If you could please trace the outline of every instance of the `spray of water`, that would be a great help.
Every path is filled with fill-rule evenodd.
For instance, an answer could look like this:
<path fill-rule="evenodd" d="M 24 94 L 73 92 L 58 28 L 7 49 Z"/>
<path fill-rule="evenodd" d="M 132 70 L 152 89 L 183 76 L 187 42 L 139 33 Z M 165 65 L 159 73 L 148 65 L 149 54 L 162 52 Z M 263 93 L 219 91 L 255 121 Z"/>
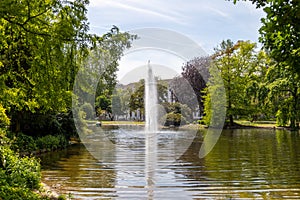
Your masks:
<path fill-rule="evenodd" d="M 158 128 L 157 121 L 158 116 L 157 107 L 157 89 L 155 77 L 154 77 L 151 65 L 150 66 L 150 61 L 148 61 L 147 74 L 147 76 L 145 82 L 145 107 L 146 131 L 151 133 L 153 132 L 157 132 Z"/>
<path fill-rule="evenodd" d="M 152 199 L 154 194 L 153 194 L 155 183 L 155 171 L 157 163 L 157 136 L 158 128 L 157 95 L 157 87 L 155 78 L 153 74 L 152 68 L 150 65 L 150 61 L 148 61 L 147 76 L 145 82 L 145 119 L 146 123 L 145 128 L 145 166 L 146 182 L 148 190 L 148 199 Z"/>

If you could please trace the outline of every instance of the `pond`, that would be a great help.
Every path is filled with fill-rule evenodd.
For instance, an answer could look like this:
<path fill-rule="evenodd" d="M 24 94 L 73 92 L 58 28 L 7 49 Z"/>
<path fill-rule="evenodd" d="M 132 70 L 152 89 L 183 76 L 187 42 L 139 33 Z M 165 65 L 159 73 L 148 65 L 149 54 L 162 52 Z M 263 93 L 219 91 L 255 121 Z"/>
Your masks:
<path fill-rule="evenodd" d="M 145 171 L 145 154 L 143 148 L 143 141 L 134 135 L 135 139 L 130 145 L 124 146 L 122 150 L 112 149 L 109 156 L 112 160 L 102 159 L 104 160 L 95 159 L 92 152 L 83 145 L 74 145 L 67 149 L 59 152 L 54 152 L 41 156 L 43 181 L 49 186 L 57 189 L 63 193 L 71 193 L 74 199 L 205 199 L 268 199 L 275 198 L 300 199 L 300 134 L 281 130 L 245 129 L 237 130 L 224 130 L 212 151 L 202 159 L 197 156 L 201 145 L 203 130 L 198 133 L 183 155 L 179 156 L 172 162 L 167 162 L 159 167 L 150 174 Z M 162 143 L 168 143 L 169 137 L 157 138 Z M 114 130 L 109 130 L 115 138 L 119 137 Z M 158 153 L 164 153 L 162 149 L 158 149 Z M 127 135 L 127 142 L 132 139 Z M 130 157 L 126 148 L 130 149 Z M 98 140 L 94 134 L 94 141 Z"/>

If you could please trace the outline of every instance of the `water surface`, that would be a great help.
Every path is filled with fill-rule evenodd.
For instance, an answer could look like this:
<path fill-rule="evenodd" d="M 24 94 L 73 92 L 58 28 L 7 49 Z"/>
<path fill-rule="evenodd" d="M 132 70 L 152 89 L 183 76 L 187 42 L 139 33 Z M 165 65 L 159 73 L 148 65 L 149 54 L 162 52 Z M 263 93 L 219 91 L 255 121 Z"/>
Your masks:
<path fill-rule="evenodd" d="M 75 199 L 204 199 L 284 199 L 300 199 L 300 134 L 279 130 L 244 129 L 246 130 L 225 130 L 212 151 L 204 159 L 199 159 L 197 155 L 202 143 L 202 133 L 197 135 L 183 155 L 174 154 L 169 161 L 166 157 L 170 152 L 169 148 L 162 148 L 170 143 L 170 136 L 158 137 L 161 148 L 158 148 L 159 154 L 157 170 L 147 172 L 145 165 L 144 142 L 142 137 L 130 136 L 122 137 L 115 130 L 111 131 L 111 138 L 114 142 L 124 144 L 121 150 L 117 148 L 111 149 L 110 155 L 105 155 L 103 160 L 95 159 L 84 145 L 75 145 L 63 151 L 46 154 L 41 157 L 43 169 L 43 181 L 50 186 L 56 188 L 65 193 L 71 193 Z M 185 143 L 183 138 L 178 139 L 183 142 L 172 143 L 175 149 L 180 149 Z M 95 136 L 91 136 L 91 140 L 100 140 Z M 176 158 L 173 162 L 168 162 Z"/>

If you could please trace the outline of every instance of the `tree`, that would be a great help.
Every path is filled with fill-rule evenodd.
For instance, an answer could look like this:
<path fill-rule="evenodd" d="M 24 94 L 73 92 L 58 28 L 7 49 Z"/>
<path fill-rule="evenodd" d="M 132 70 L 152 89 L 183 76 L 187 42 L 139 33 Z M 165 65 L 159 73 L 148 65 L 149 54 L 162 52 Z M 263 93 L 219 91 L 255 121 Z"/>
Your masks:
<path fill-rule="evenodd" d="M 0 82 L 2 102 L 12 120 L 16 132 L 20 131 L 20 123 L 24 112 L 30 112 L 53 113 L 63 111 L 70 105 L 71 95 L 72 81 L 76 73 L 77 67 L 76 62 L 83 54 L 92 36 L 87 33 L 88 30 L 86 14 L 86 9 L 87 1 L 83 1 L 79 0 L 71 2 L 61 1 L 56 0 L 50 1 L 31 1 L 27 0 L 17 1 L 12 1 L 4 0 L 0 6 L 0 44 L 1 42 L 0 51 L 1 56 L 0 61 Z"/>
<path fill-rule="evenodd" d="M 176 77 L 175 77 L 171 80 L 169 85 L 170 99 L 171 102 L 179 102 L 182 104 L 186 104 L 190 109 L 195 110 L 199 109 L 199 104 L 196 93 L 189 82 L 184 78 L 180 76 Z M 200 92 L 196 92 L 199 94 L 200 94 Z"/>
<path fill-rule="evenodd" d="M 182 68 L 183 72 L 181 73 L 182 77 L 186 79 L 193 89 L 198 101 L 198 106 L 199 104 L 200 111 L 203 111 L 203 97 L 202 99 L 203 94 L 200 92 L 206 87 L 206 83 L 208 79 L 209 74 L 208 69 L 210 65 L 211 59 L 208 57 L 197 57 L 193 59 L 184 64 Z"/>
<path fill-rule="evenodd" d="M 132 88 L 124 88 L 126 89 L 121 89 L 117 90 L 117 94 L 119 95 L 121 102 L 121 112 L 124 114 L 126 114 L 126 118 L 127 120 L 127 116 L 130 115 L 130 109 L 129 104 L 130 106 L 130 101 L 132 93 L 133 93 Z"/>
<path fill-rule="evenodd" d="M 131 35 L 126 32 L 120 32 L 118 28 L 114 26 L 111 31 L 103 36 L 104 40 L 102 40 L 99 46 L 93 50 L 92 54 L 95 55 L 89 56 L 94 63 L 91 65 L 97 69 L 96 74 L 97 79 L 98 77 L 98 86 L 96 92 L 96 97 L 108 91 L 108 95 L 112 95 L 117 83 L 117 75 L 116 73 L 118 69 L 119 64 L 118 62 L 123 54 L 124 49 L 131 47 L 131 41 L 138 37 L 135 35 Z"/>
<path fill-rule="evenodd" d="M 128 47 L 131 36 L 127 33 L 120 33 L 118 27 L 113 27 L 111 31 L 101 37 L 88 33 L 88 24 L 86 15 L 88 0 L 63 1 L 57 0 L 44 1 L 40 0 L 35 1 L 25 0 L 17 1 L 3 0 L 0 7 L 0 88 L 1 103 L 6 110 L 12 122 L 13 130 L 17 132 L 21 131 L 21 122 L 24 121 L 24 115 L 31 115 L 35 113 L 42 114 L 54 115 L 58 113 L 65 112 L 71 108 L 71 97 L 75 78 L 80 66 L 92 53 L 94 57 L 100 52 L 105 55 L 109 66 L 102 77 L 104 86 L 111 88 L 114 84 L 116 77 L 117 63 L 124 48 Z M 82 91 L 83 95 L 89 92 L 83 89 Z"/>
<path fill-rule="evenodd" d="M 162 121 L 163 121 L 165 126 L 169 126 L 171 125 L 178 126 L 186 124 L 187 122 L 191 120 L 192 113 L 190 108 L 185 104 L 182 104 L 178 102 L 163 102 L 162 105 L 164 107 L 164 111 L 167 113 L 159 120 Z"/>
<path fill-rule="evenodd" d="M 131 112 L 134 111 L 139 110 L 142 117 L 145 113 L 144 103 L 145 87 L 145 81 L 146 80 L 142 79 L 137 83 L 135 85 L 134 90 L 131 94 L 130 98 L 129 107 Z M 156 80 L 157 86 L 157 91 L 158 103 L 162 103 L 166 101 L 167 97 L 167 87 L 163 81 Z"/>
<path fill-rule="evenodd" d="M 274 84 L 279 84 L 278 88 L 288 85 L 289 95 L 284 95 L 286 106 L 277 111 L 282 114 L 276 116 L 282 116 L 285 112 L 284 116 L 289 116 L 290 124 L 291 128 L 295 128 L 297 117 L 297 110 L 296 106 L 298 102 L 299 97 L 298 97 L 300 69 L 300 23 L 299 25 L 300 18 L 300 11 L 299 0 L 288 0 L 284 1 L 270 0 L 249 0 L 259 8 L 263 8 L 266 14 L 266 17 L 261 19 L 262 23 L 260 30 L 260 40 L 263 44 L 263 46 L 270 55 L 277 63 L 277 67 L 279 70 L 276 77 L 277 77 L 278 81 L 273 81 L 270 87 L 275 89 Z M 235 4 L 238 0 L 233 0 Z M 286 82 L 288 81 L 294 81 L 292 82 Z M 286 105 L 290 103 L 291 105 Z"/>
<path fill-rule="evenodd" d="M 251 106 L 251 97 L 246 94 L 248 87 L 251 82 L 251 77 L 255 74 L 260 72 L 256 67 L 260 65 L 254 50 L 256 46 L 255 43 L 251 43 L 250 41 L 238 41 L 235 45 L 231 40 L 227 40 L 222 42 L 219 47 L 215 49 L 216 53 L 212 56 L 213 60 L 213 64 L 221 74 L 226 94 L 226 103 L 227 115 L 229 122 L 231 126 L 235 123 L 233 120 L 234 116 L 246 116 L 252 113 Z M 215 76 L 212 76 L 208 89 L 208 93 L 209 92 L 217 91 L 220 83 L 218 81 L 214 80 Z M 216 102 L 205 102 L 206 106 L 210 109 L 210 104 Z M 214 68 L 210 68 L 211 75 L 216 73 Z M 211 101 L 210 95 L 207 95 L 205 101 Z M 208 117 L 212 115 L 208 113 L 210 111 L 206 109 L 206 113 Z M 214 87 L 214 83 L 219 83 L 216 85 Z"/>
<path fill-rule="evenodd" d="M 145 81 L 146 80 L 142 79 L 137 83 L 135 84 L 135 88 L 133 92 L 130 97 L 129 108 L 130 108 L 130 112 L 134 111 L 139 110 L 141 114 L 141 116 L 144 116 L 145 112 L 144 104 L 145 88 Z"/>
<path fill-rule="evenodd" d="M 97 110 L 97 114 L 99 117 L 102 113 L 103 114 L 108 116 L 112 111 L 111 106 L 112 103 L 111 100 L 110 95 L 106 94 L 108 93 L 108 91 L 106 92 L 102 95 L 101 95 L 96 98 L 95 106 L 96 112 Z"/>
<path fill-rule="evenodd" d="M 274 106 L 271 106 L 268 95 L 269 95 L 269 91 L 268 86 L 269 82 L 267 76 L 270 66 L 274 66 L 274 62 L 269 56 L 266 52 L 261 50 L 255 55 L 255 59 L 256 59 L 253 73 L 250 74 L 249 79 L 246 85 L 246 90 L 244 98 L 249 112 L 250 116 L 249 115 L 251 121 L 257 120 L 258 118 L 262 118 L 269 119 L 274 117 Z"/>
<path fill-rule="evenodd" d="M 80 109 L 80 110 L 84 112 L 86 116 L 86 119 L 93 119 L 94 117 L 94 111 L 92 105 L 88 103 L 86 103 L 82 105 Z"/>
<path fill-rule="evenodd" d="M 271 108 L 276 112 L 277 125 L 281 126 L 285 126 L 289 124 L 292 129 L 296 128 L 297 124 L 300 118 L 299 112 L 300 106 L 299 108 L 300 88 L 300 80 L 298 75 L 293 73 L 289 70 L 284 70 L 284 66 L 279 66 L 276 64 L 269 67 L 266 77 L 266 87 L 268 90 L 268 103 Z"/>
<path fill-rule="evenodd" d="M 294 72 L 300 73 L 300 23 L 299 25 L 300 17 L 300 11 L 299 0 L 288 0 L 284 1 L 272 0 L 249 0 L 259 8 L 263 8 L 266 14 L 266 17 L 261 19 L 262 23 L 260 30 L 260 40 L 263 44 L 265 49 L 270 53 L 270 56 L 280 63 L 284 63 Z M 238 0 L 234 0 L 235 4 Z"/>

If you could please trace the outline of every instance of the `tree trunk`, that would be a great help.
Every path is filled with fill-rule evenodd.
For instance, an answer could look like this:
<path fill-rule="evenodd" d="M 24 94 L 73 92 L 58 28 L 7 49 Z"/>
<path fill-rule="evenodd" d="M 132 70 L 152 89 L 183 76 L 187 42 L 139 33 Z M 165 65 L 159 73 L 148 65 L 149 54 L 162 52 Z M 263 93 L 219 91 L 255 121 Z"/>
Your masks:
<path fill-rule="evenodd" d="M 230 90 L 229 88 L 228 101 L 228 108 L 229 112 L 232 112 L 232 109 L 231 111 L 232 107 L 231 102 Z M 233 116 L 232 114 L 229 114 L 229 125 L 232 126 L 234 125 Z"/>
<path fill-rule="evenodd" d="M 233 116 L 231 115 L 229 115 L 230 126 L 233 126 L 234 125 Z"/>
<path fill-rule="evenodd" d="M 23 116 L 21 112 L 17 112 L 16 115 L 15 124 L 15 128 L 14 132 L 17 133 L 21 132 L 21 123 Z"/>

